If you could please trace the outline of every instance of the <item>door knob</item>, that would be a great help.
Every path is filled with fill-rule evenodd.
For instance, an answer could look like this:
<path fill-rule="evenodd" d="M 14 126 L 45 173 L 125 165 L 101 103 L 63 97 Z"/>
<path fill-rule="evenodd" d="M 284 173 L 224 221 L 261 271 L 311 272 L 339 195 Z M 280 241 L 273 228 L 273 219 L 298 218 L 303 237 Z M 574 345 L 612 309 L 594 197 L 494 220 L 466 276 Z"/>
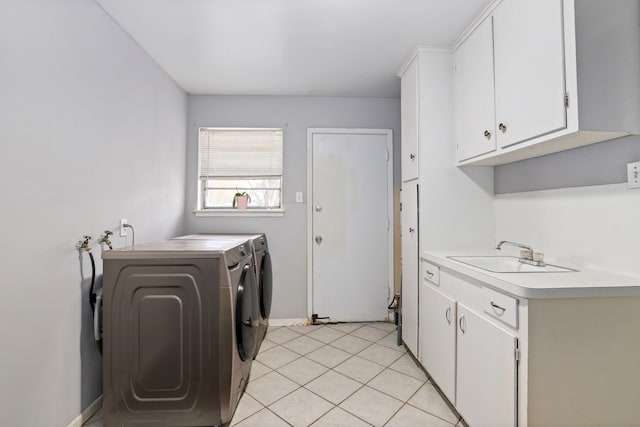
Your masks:
<path fill-rule="evenodd" d="M 321 244 L 322 240 L 322 236 L 319 235 L 315 237 L 315 242 L 319 245 Z"/>
<path fill-rule="evenodd" d="M 316 205 L 315 207 L 315 211 L 317 212 L 321 212 L 322 210 L 322 206 L 320 205 Z"/>

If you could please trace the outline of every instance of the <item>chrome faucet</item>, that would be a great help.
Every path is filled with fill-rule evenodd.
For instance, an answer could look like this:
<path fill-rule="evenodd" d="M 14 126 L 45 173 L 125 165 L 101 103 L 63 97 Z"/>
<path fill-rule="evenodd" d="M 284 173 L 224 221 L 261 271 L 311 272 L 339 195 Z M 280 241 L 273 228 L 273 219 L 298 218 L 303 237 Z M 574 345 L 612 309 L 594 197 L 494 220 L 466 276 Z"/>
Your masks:
<path fill-rule="evenodd" d="M 495 250 L 501 250 L 501 247 L 506 244 L 508 245 L 525 249 L 525 251 L 521 251 L 519 259 L 520 262 L 532 265 L 539 266 L 546 266 L 543 260 L 544 255 L 541 253 L 534 253 L 534 250 L 530 246 L 516 242 L 506 241 L 507 240 L 499 242 L 496 246 Z"/>

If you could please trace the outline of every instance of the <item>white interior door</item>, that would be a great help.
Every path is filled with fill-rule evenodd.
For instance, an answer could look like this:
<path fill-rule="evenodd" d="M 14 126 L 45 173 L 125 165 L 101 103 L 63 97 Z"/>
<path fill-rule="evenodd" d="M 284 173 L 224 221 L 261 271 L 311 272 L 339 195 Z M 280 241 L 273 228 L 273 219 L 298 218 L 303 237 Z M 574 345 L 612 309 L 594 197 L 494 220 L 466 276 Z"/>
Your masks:
<path fill-rule="evenodd" d="M 311 313 L 329 317 L 333 321 L 367 321 L 384 320 L 387 316 L 387 307 L 390 295 L 392 253 L 392 218 L 391 130 L 353 130 L 309 129 L 310 176 L 310 227 L 309 240 L 311 257 L 310 274 Z"/>

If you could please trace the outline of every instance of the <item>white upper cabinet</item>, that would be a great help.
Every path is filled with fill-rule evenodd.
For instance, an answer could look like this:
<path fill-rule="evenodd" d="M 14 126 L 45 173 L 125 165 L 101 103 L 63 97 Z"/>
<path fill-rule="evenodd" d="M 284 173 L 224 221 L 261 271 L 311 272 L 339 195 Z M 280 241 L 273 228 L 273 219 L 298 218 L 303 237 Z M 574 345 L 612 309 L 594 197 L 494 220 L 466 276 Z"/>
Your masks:
<path fill-rule="evenodd" d="M 401 160 L 402 181 L 404 182 L 418 178 L 418 128 L 419 124 L 418 117 L 419 112 L 418 105 L 419 82 L 418 67 L 418 61 L 413 61 L 406 70 L 401 80 Z"/>
<path fill-rule="evenodd" d="M 598 0 L 503 0 L 497 4 L 471 32 L 465 35 L 455 52 L 456 63 L 454 70 L 455 132 L 459 164 L 497 165 L 548 154 L 640 132 L 640 2 L 633 0 L 610 2 Z M 478 135 L 488 135 L 484 146 Z M 490 114 L 494 119 L 487 124 Z"/>
<path fill-rule="evenodd" d="M 458 161 L 464 160 L 494 151 L 496 147 L 495 127 L 493 63 L 492 30 L 492 18 L 488 17 L 457 50 L 454 55 L 454 121 L 457 156 Z"/>
<path fill-rule="evenodd" d="M 500 147 L 505 147 L 562 129 L 566 128 L 564 55 L 564 42 L 562 12 L 562 0 L 505 0 L 494 14 L 495 98 L 497 132 L 497 140 Z"/>

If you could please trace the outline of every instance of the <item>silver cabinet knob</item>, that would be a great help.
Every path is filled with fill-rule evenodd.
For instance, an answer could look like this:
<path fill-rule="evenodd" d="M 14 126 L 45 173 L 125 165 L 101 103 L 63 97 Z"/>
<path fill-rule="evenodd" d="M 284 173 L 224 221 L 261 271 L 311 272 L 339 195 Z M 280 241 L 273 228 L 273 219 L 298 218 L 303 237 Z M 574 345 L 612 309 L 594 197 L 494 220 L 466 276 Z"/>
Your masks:
<path fill-rule="evenodd" d="M 315 211 L 317 212 L 321 212 L 322 210 L 322 206 L 320 205 L 316 205 L 315 207 Z"/>
<path fill-rule="evenodd" d="M 487 139 L 491 139 L 491 133 L 487 130 L 485 130 L 484 133 L 485 138 Z"/>
<path fill-rule="evenodd" d="M 506 132 L 507 128 L 507 127 L 504 123 L 500 123 L 498 127 L 501 132 L 504 133 Z"/>
<path fill-rule="evenodd" d="M 411 233 L 415 231 L 415 229 L 410 227 L 409 230 L 410 234 Z"/>
<path fill-rule="evenodd" d="M 414 154 L 410 154 L 409 156 L 411 160 L 414 160 L 415 159 L 415 155 Z"/>
<path fill-rule="evenodd" d="M 315 238 L 315 242 L 319 245 L 321 244 L 322 240 L 322 236 L 318 235 Z"/>

